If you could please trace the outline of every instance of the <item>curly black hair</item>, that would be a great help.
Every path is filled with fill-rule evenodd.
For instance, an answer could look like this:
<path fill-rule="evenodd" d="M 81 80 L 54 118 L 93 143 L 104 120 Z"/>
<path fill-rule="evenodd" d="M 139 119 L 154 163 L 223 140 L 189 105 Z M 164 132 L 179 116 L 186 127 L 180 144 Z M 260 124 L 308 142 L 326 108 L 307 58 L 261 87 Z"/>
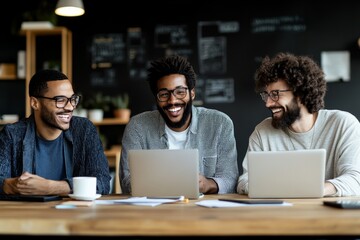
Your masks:
<path fill-rule="evenodd" d="M 186 80 L 187 87 L 191 90 L 195 87 L 196 83 L 196 74 L 192 66 L 188 60 L 184 57 L 176 55 L 165 57 L 153 61 L 149 64 L 151 65 L 148 69 L 148 76 L 147 80 L 149 83 L 152 92 L 155 97 L 158 91 L 157 86 L 157 81 L 163 77 L 168 75 L 175 74 L 181 74 L 185 76 Z"/>
<path fill-rule="evenodd" d="M 296 56 L 290 53 L 286 53 L 280 52 L 271 60 L 267 55 L 263 60 L 260 66 L 255 73 L 255 91 L 259 93 L 265 90 L 268 85 L 279 80 L 285 80 L 292 90 L 295 96 L 300 98 L 301 103 L 305 105 L 310 114 L 324 108 L 324 99 L 327 89 L 324 72 L 314 60 L 307 56 Z"/>

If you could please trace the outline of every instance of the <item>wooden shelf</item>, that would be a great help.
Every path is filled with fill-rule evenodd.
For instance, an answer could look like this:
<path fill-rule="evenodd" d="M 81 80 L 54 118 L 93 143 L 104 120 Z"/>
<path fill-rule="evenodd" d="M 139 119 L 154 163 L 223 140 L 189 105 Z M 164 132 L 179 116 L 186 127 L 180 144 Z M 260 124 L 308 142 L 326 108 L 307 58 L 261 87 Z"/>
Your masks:
<path fill-rule="evenodd" d="M 120 120 L 122 119 L 110 118 L 104 118 L 103 121 L 97 122 L 93 122 L 95 126 L 106 125 L 125 125 L 129 122 L 128 121 Z M 15 121 L 8 121 L 0 120 L 0 125 L 3 125 L 8 123 L 12 123 Z"/>
<path fill-rule="evenodd" d="M 99 121 L 93 121 L 93 122 L 95 126 L 106 125 L 124 125 L 128 123 L 128 121 L 125 121 L 121 119 L 113 118 L 104 118 L 103 120 L 98 122 Z"/>
<path fill-rule="evenodd" d="M 116 162 L 115 156 L 116 158 L 117 154 L 120 154 L 121 150 L 121 146 L 119 145 L 113 145 L 111 149 L 107 150 L 104 151 L 105 154 L 108 158 L 109 163 L 109 167 L 114 168 L 115 168 L 117 163 Z"/>
<path fill-rule="evenodd" d="M 18 80 L 23 81 L 26 79 L 22 78 L 17 78 L 17 76 L 10 76 L 12 77 L 8 76 L 10 77 L 0 77 L 0 80 L 4 81 L 11 80 L 9 81 L 16 80 L 14 81 Z"/>
<path fill-rule="evenodd" d="M 70 81 L 72 81 L 72 32 L 65 27 L 56 27 L 49 29 L 35 29 L 21 30 L 20 34 L 26 36 L 26 116 L 29 116 L 31 113 L 30 102 L 28 94 L 28 85 L 31 78 L 36 71 L 36 57 L 37 53 L 36 44 L 36 40 L 38 36 L 45 36 L 58 35 L 61 39 L 61 56 L 61 71 L 66 74 Z M 42 51 L 48 51 L 48 49 L 39 49 Z"/>
<path fill-rule="evenodd" d="M 16 80 L 17 78 L 17 76 L 15 75 L 6 75 L 4 76 L 0 76 L 0 80 Z"/>
<path fill-rule="evenodd" d="M 3 125 L 13 123 L 17 121 L 12 121 L 0 120 L 0 125 Z"/>
<path fill-rule="evenodd" d="M 114 189 L 114 193 L 120 194 L 121 192 L 120 182 L 119 175 L 119 167 L 121 152 L 121 147 L 119 144 L 118 146 L 114 146 L 110 149 L 109 150 L 105 150 L 105 156 L 107 157 L 109 165 L 110 168 L 115 169 Z"/>

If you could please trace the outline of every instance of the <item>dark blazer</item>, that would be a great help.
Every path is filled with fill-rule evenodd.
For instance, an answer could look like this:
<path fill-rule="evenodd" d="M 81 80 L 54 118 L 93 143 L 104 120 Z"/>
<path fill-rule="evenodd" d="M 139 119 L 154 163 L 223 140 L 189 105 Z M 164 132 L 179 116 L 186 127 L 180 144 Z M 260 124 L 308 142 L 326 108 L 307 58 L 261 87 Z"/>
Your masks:
<path fill-rule="evenodd" d="M 65 144 L 65 157 L 66 179 L 72 190 L 72 176 L 93 176 L 97 177 L 97 193 L 102 194 L 109 194 L 110 190 L 110 181 L 111 179 L 108 162 L 100 139 L 96 128 L 89 119 L 80 117 L 73 116 L 70 123 L 70 128 L 64 132 Z M 33 165 L 34 159 L 36 134 L 34 117 L 32 115 L 28 118 L 23 119 L 18 122 L 11 124 L 7 124 L 0 132 L 0 193 L 3 193 L 3 185 L 4 179 L 9 178 L 18 177 L 25 171 L 34 173 Z"/>

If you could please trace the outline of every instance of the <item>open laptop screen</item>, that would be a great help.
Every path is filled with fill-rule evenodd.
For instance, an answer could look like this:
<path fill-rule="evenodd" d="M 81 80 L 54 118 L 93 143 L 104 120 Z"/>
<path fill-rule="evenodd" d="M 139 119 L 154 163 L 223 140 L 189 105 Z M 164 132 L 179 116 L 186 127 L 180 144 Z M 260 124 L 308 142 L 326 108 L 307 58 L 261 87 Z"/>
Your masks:
<path fill-rule="evenodd" d="M 195 199 L 199 197 L 199 154 L 197 149 L 143 149 L 139 150 L 129 150 L 128 154 L 131 186 L 132 190 L 132 196 L 162 197 L 179 196 Z"/>
<path fill-rule="evenodd" d="M 323 196 L 325 177 L 325 171 L 326 149 L 312 149 L 310 150 L 282 151 L 274 151 L 248 152 L 248 174 L 249 192 L 248 196 L 251 198 L 319 198 Z"/>

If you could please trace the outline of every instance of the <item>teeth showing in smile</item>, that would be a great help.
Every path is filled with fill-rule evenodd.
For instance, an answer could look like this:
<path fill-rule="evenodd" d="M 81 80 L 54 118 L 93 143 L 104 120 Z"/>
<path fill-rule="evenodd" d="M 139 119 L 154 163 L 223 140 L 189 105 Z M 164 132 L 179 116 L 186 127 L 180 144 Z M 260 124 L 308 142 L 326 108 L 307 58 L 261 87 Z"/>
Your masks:
<path fill-rule="evenodd" d="M 174 112 L 178 111 L 182 108 L 181 107 L 177 107 L 175 108 L 170 109 L 167 111 Z"/>
<path fill-rule="evenodd" d="M 277 113 L 281 111 L 281 109 L 272 109 L 273 114 Z"/>
<path fill-rule="evenodd" d="M 68 121 L 70 118 L 70 116 L 68 115 L 58 115 L 59 118 L 63 120 Z"/>

